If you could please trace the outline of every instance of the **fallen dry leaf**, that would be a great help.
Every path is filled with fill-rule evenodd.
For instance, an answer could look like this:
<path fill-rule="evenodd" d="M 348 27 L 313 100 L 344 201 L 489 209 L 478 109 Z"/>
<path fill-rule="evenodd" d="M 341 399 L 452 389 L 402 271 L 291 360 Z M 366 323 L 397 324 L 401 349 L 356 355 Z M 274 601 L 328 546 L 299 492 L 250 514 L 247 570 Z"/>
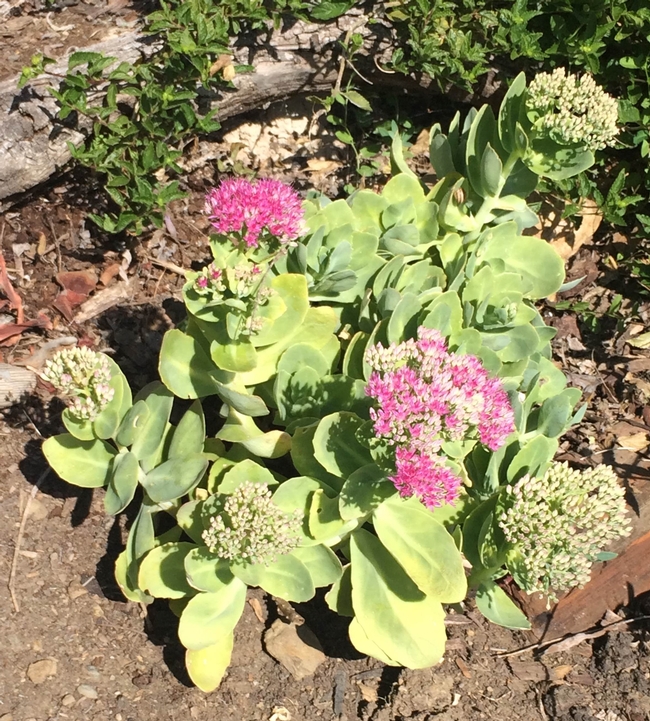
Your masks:
<path fill-rule="evenodd" d="M 418 136 L 414 144 L 408 149 L 414 156 L 423 155 L 428 155 L 430 146 L 430 134 L 428 129 L 423 129 Z"/>
<path fill-rule="evenodd" d="M 94 291 L 97 285 L 97 277 L 94 271 L 89 269 L 81 271 L 62 272 L 57 275 L 56 279 L 63 289 L 52 304 L 68 321 L 72 321 L 74 316 L 74 308 L 86 301 L 92 291 Z"/>
<path fill-rule="evenodd" d="M 336 161 L 316 158 L 310 158 L 307 162 L 307 169 L 311 172 L 322 174 L 324 176 L 340 168 L 342 164 Z"/>
<path fill-rule="evenodd" d="M 209 72 L 210 77 L 212 77 L 218 72 L 223 69 L 232 64 L 233 57 L 228 54 L 220 54 L 215 61 L 211 66 Z"/>
<path fill-rule="evenodd" d="M 558 227 L 563 227 L 564 231 L 562 235 L 557 235 L 550 243 L 558 253 L 565 261 L 576 255 L 582 246 L 591 242 L 602 221 L 602 217 L 594 200 L 588 199 L 583 201 L 582 208 L 579 214 L 582 218 L 581 226 L 575 231 L 571 224 L 558 223 Z"/>
<path fill-rule="evenodd" d="M 99 282 L 106 287 L 110 284 L 115 277 L 120 273 L 121 267 L 121 263 L 112 263 L 103 270 L 100 276 Z"/>
<path fill-rule="evenodd" d="M 627 436 L 622 436 L 617 439 L 617 443 L 623 448 L 639 452 L 645 449 L 649 443 L 648 435 L 644 431 Z"/>

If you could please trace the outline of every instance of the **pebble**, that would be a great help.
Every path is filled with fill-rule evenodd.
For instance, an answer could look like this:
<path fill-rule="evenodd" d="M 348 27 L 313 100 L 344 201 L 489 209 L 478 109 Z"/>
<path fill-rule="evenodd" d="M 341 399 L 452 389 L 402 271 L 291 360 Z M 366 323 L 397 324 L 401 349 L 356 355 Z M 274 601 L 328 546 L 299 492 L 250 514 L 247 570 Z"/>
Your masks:
<path fill-rule="evenodd" d="M 13 717 L 12 714 L 7 713 L 0 716 L 0 721 L 13 721 Z"/>
<path fill-rule="evenodd" d="M 41 684 L 48 678 L 57 674 L 57 663 L 56 659 L 50 658 L 43 659 L 30 664 L 27 670 L 27 675 L 30 681 L 35 684 Z"/>
<path fill-rule="evenodd" d="M 286 624 L 278 618 L 265 634 L 264 639 L 267 652 L 287 669 L 298 680 L 313 675 L 319 665 L 325 661 L 325 656 L 318 640 L 311 630 L 305 625 Z"/>
<path fill-rule="evenodd" d="M 76 690 L 82 696 L 86 698 L 93 699 L 93 700 L 98 698 L 98 694 L 96 689 L 89 685 L 83 684 L 78 686 Z"/>
<path fill-rule="evenodd" d="M 66 707 L 72 706 L 76 701 L 75 697 L 71 694 L 67 694 L 63 696 L 61 700 L 61 704 Z"/>
<path fill-rule="evenodd" d="M 76 600 L 78 598 L 88 593 L 87 589 L 83 586 L 77 581 L 72 581 L 67 588 L 68 595 L 72 600 Z"/>

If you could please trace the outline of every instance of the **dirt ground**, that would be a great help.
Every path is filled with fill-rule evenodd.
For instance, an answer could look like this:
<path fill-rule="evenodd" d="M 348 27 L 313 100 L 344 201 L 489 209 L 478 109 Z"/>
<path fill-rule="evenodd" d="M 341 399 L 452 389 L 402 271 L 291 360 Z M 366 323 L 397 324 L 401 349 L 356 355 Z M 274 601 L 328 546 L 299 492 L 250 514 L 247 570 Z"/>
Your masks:
<path fill-rule="evenodd" d="M 620 612 L 622 618 L 640 618 L 624 628 L 561 652 L 507 654 L 536 642 L 534 636 L 487 625 L 471 602 L 448 615 L 449 650 L 439 667 L 419 671 L 399 670 L 360 656 L 347 641 L 346 622 L 329 612 L 321 597 L 296 609 L 321 643 L 326 659 L 312 677 L 297 681 L 265 651 L 264 633 L 280 615 L 273 599 L 253 590 L 237 630 L 233 662 L 219 690 L 207 695 L 192 687 L 186 674 L 174 616 L 158 602 L 148 609 L 124 601 L 111 573 L 133 515 L 128 512 L 116 520 L 103 513 L 103 492 L 77 489 L 48 474 L 40 450 L 41 438 L 60 431 L 60 403 L 39 388 L 27 398 L 0 414 L 0 721 L 220 719 L 274 721 L 346 720 L 391 721 L 479 721 L 650 721 L 650 622 L 650 600 L 641 597 Z M 166 227 L 135 243 L 103 236 L 83 217 L 96 203 L 99 181 L 83 167 L 57 177 L 0 217 L 1 248 L 29 319 L 44 311 L 50 327 L 23 332 L 16 344 L 0 348 L 0 361 L 31 365 L 45 342 L 69 335 L 113 354 L 136 389 L 155 377 L 157 355 L 164 332 L 182 319 L 180 270 L 207 257 L 207 221 L 201 214 L 204 192 L 234 168 L 286 179 L 302 192 L 313 187 L 333 197 L 340 191 L 350 159 L 325 126 L 316 123 L 314 136 L 307 134 L 315 115 L 311 102 L 301 99 L 232 123 L 212 142 L 199 142 L 185 158 L 187 199 L 173 204 Z M 545 309 L 547 321 L 558 328 L 556 359 L 590 404 L 585 420 L 562 444 L 562 459 L 582 462 L 590 457 L 612 462 L 632 489 L 650 479 L 646 445 L 650 432 L 650 353 L 629 344 L 650 320 L 650 305 L 625 298 L 618 315 L 607 314 L 617 290 L 630 284 L 605 261 L 625 238 L 599 233 L 568 261 L 568 277 L 585 279 L 562 298 L 587 304 L 599 323 L 550 303 Z M 16 72 L 51 32 L 60 50 L 79 41 L 72 31 L 51 30 L 51 25 L 84 24 L 90 14 L 105 31 L 133 20 L 125 4 L 54 4 L 49 20 L 36 4 L 10 2 L 12 23 L 2 29 L 4 71 Z M 82 304 L 62 305 L 60 293 L 70 283 L 61 272 L 84 271 L 89 298 Z M 14 319 L 0 309 L 0 326 Z"/>

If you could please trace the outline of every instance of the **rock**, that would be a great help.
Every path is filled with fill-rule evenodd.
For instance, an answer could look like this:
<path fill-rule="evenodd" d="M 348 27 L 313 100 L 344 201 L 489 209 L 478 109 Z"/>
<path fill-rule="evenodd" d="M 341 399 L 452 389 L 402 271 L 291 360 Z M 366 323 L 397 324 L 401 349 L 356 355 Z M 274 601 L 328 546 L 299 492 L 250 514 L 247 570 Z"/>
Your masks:
<path fill-rule="evenodd" d="M 96 689 L 89 685 L 83 684 L 78 686 L 76 690 L 82 696 L 94 700 L 98 698 L 98 694 Z"/>
<path fill-rule="evenodd" d="M 61 702 L 61 703 L 64 707 L 68 707 L 74 705 L 76 701 L 75 697 L 71 694 L 67 694 L 62 697 Z"/>
<path fill-rule="evenodd" d="M 27 675 L 30 681 L 35 684 L 41 684 L 48 678 L 57 674 L 57 661 L 53 658 L 47 658 L 35 662 L 30 665 L 27 670 Z"/>
<path fill-rule="evenodd" d="M 7 713 L 0 716 L 0 721 L 13 721 L 13 717 L 12 714 Z"/>
<path fill-rule="evenodd" d="M 280 663 L 298 680 L 313 675 L 319 665 L 325 661 L 325 656 L 318 640 L 311 630 L 305 625 L 288 624 L 278 619 L 265 634 L 264 639 L 267 652 Z"/>

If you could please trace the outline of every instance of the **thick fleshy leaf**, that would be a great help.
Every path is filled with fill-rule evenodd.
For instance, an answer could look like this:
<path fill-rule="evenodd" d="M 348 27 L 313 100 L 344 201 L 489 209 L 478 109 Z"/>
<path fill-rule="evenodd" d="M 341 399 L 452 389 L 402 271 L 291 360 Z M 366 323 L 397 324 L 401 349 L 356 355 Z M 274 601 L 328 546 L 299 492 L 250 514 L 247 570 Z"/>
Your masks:
<path fill-rule="evenodd" d="M 332 413 L 322 419 L 318 425 L 313 438 L 314 455 L 316 459 L 327 471 L 336 476 L 346 478 L 356 470 L 372 462 L 372 458 L 368 449 L 357 440 L 356 433 L 365 422 L 355 414 L 348 412 Z"/>
<path fill-rule="evenodd" d="M 444 526 L 435 521 L 432 513 L 420 505 L 396 497 L 381 504 L 373 513 L 373 523 L 379 539 L 419 588 L 423 592 L 429 597 L 443 603 L 459 603 L 465 598 L 467 591 L 467 583 L 461 555 L 453 539 Z"/>
<path fill-rule="evenodd" d="M 288 433 L 278 430 L 271 430 L 266 433 L 259 429 L 252 417 L 240 413 L 230 408 L 226 422 L 216 436 L 220 440 L 234 443 L 238 443 L 255 455 L 262 458 L 278 458 L 288 453 L 291 447 L 291 437 Z"/>
<path fill-rule="evenodd" d="M 337 544 L 349 533 L 354 530 L 361 524 L 362 520 L 355 518 L 346 521 L 340 516 L 338 499 L 329 497 L 323 490 L 319 489 L 313 493 L 309 513 L 309 533 L 316 541 L 329 546 Z"/>
<path fill-rule="evenodd" d="M 195 590 L 187 583 L 184 562 L 187 555 L 196 547 L 193 543 L 177 542 L 157 546 L 147 553 L 140 563 L 138 577 L 138 586 L 156 598 L 180 598 L 194 594 Z"/>
<path fill-rule="evenodd" d="M 109 480 L 117 450 L 105 441 L 98 439 L 87 441 L 80 440 L 69 434 L 62 434 L 48 438 L 43 444 L 42 449 L 48 462 L 55 472 L 64 480 L 74 485 L 86 488 L 96 488 L 104 486 Z"/>
<path fill-rule="evenodd" d="M 208 693 L 215 690 L 220 684 L 227 669 L 230 664 L 234 641 L 234 634 L 230 632 L 222 637 L 218 642 L 208 647 L 197 650 L 187 649 L 185 659 L 186 667 L 191 680 L 201 691 Z"/>
<path fill-rule="evenodd" d="M 114 395 L 112 399 L 93 422 L 93 429 L 98 438 L 107 439 L 114 437 L 121 422 L 125 414 L 132 405 L 132 396 L 130 387 L 126 378 L 117 364 L 111 358 L 107 357 L 111 373 L 111 379 L 109 385 L 114 389 Z"/>
<path fill-rule="evenodd" d="M 138 458 L 144 471 L 149 472 L 158 461 L 162 444 L 169 427 L 169 420 L 174 398 L 171 392 L 158 381 L 145 386 L 136 396 L 135 401 L 144 400 L 148 407 L 150 412 L 146 420 L 141 427 L 141 432 L 137 433 L 130 451 Z"/>
<path fill-rule="evenodd" d="M 221 385 L 224 381 L 223 373 L 218 370 L 207 353 L 195 338 L 177 329 L 171 329 L 165 334 L 160 352 L 159 369 L 160 377 L 164 384 L 176 395 L 181 398 L 194 399 L 217 394 Z"/>
<path fill-rule="evenodd" d="M 498 625 L 513 629 L 529 630 L 531 625 L 527 618 L 504 591 L 493 581 L 487 581 L 479 586 L 476 593 L 476 604 L 481 613 L 490 621 Z"/>
<path fill-rule="evenodd" d="M 513 237 L 506 233 L 493 230 L 490 237 L 480 249 L 480 262 L 494 264 L 509 272 L 519 273 L 524 284 L 524 294 L 526 298 L 537 299 L 544 298 L 556 292 L 561 287 L 565 276 L 564 263 L 552 246 L 541 238 L 517 235 Z"/>
<path fill-rule="evenodd" d="M 181 458 L 174 458 L 164 462 L 149 472 L 142 480 L 142 484 L 148 496 L 156 503 L 160 503 L 177 499 L 188 493 L 199 483 L 207 468 L 209 461 L 201 454 L 194 454 Z"/>
<path fill-rule="evenodd" d="M 353 617 L 354 613 L 352 602 L 351 568 L 349 563 L 342 569 L 342 573 L 338 580 L 334 582 L 331 589 L 325 596 L 326 603 L 330 609 L 339 615 Z"/>
<path fill-rule="evenodd" d="M 182 458 L 186 456 L 198 454 L 203 451 L 205 440 L 205 420 L 203 410 L 200 401 L 196 400 L 185 413 L 181 419 L 178 425 L 173 432 L 169 448 L 168 458 Z"/>
<path fill-rule="evenodd" d="M 88 441 L 93 440 L 96 436 L 93 427 L 93 422 L 85 419 L 80 419 L 73 415 L 67 407 L 62 413 L 62 421 L 67 431 L 77 439 Z"/>
<path fill-rule="evenodd" d="M 185 556 L 184 566 L 187 582 L 194 588 L 200 591 L 216 593 L 233 580 L 233 576 L 229 569 L 229 563 L 211 553 L 204 547 L 195 547 Z"/>
<path fill-rule="evenodd" d="M 360 468 L 352 473 L 346 480 L 342 488 L 338 499 L 340 516 L 345 520 L 360 518 L 369 514 L 385 500 L 396 493 L 396 489 L 393 483 L 386 478 L 386 473 L 373 463 Z"/>
<path fill-rule="evenodd" d="M 115 579 L 124 596 L 129 600 L 136 603 L 149 603 L 153 600 L 150 596 L 139 589 L 131 580 L 128 573 L 129 561 L 127 550 L 124 550 L 116 559 L 114 571 Z"/>
<path fill-rule="evenodd" d="M 247 585 L 260 587 L 268 593 L 293 602 L 303 602 L 311 599 L 315 594 L 315 588 L 309 571 L 306 565 L 296 557 L 292 555 L 283 555 L 268 566 L 261 564 L 248 565 L 234 564 L 230 565 L 233 574 Z"/>
<path fill-rule="evenodd" d="M 293 550 L 290 555 L 299 559 L 307 568 L 309 572 L 313 583 L 316 588 L 328 586 L 337 581 L 340 577 L 342 573 L 342 565 L 338 558 L 330 548 L 321 545 L 306 547 L 300 547 Z"/>
<path fill-rule="evenodd" d="M 137 436 L 145 427 L 150 414 L 150 408 L 144 400 L 138 400 L 126 413 L 118 429 L 116 437 L 117 443 L 122 446 L 131 446 L 134 442 Z"/>
<path fill-rule="evenodd" d="M 201 650 L 218 643 L 227 635 L 231 634 L 243 611 L 246 597 L 246 585 L 234 577 L 231 582 L 217 592 L 213 593 L 200 593 L 191 599 L 182 613 L 179 624 L 178 633 L 180 641 L 188 650 Z"/>
<path fill-rule="evenodd" d="M 322 481 L 335 490 L 340 490 L 343 484 L 343 478 L 334 474 L 328 472 L 318 461 L 315 456 L 314 447 L 314 437 L 318 426 L 315 424 L 307 426 L 301 426 L 296 429 L 292 437 L 291 458 L 296 470 L 303 476 L 314 478 Z"/>
<path fill-rule="evenodd" d="M 359 652 L 374 658 L 390 666 L 398 666 L 402 664 L 393 660 L 375 643 L 371 641 L 356 617 L 352 617 L 348 630 L 349 637 L 352 644 Z"/>
<path fill-rule="evenodd" d="M 178 510 L 176 514 L 176 521 L 183 531 L 196 543 L 202 543 L 202 534 L 205 529 L 203 524 L 202 513 L 203 500 L 192 500 L 182 505 Z"/>
<path fill-rule="evenodd" d="M 130 452 L 115 456 L 114 469 L 107 487 L 104 502 L 106 512 L 110 515 L 115 515 L 121 512 L 126 508 L 133 498 L 138 485 L 140 474 L 140 467 L 136 456 Z"/>
<path fill-rule="evenodd" d="M 350 538 L 352 599 L 356 618 L 368 639 L 381 650 L 385 657 L 410 668 L 426 668 L 439 662 L 443 656 L 446 638 L 444 622 L 445 614 L 440 603 L 424 595 L 376 537 L 364 530 L 359 530 Z"/>
<path fill-rule="evenodd" d="M 269 470 L 255 461 L 248 459 L 237 462 L 230 470 L 228 470 L 224 475 L 223 479 L 218 488 L 218 493 L 227 494 L 231 493 L 243 483 L 246 482 L 271 486 L 275 486 L 278 482 Z"/>

